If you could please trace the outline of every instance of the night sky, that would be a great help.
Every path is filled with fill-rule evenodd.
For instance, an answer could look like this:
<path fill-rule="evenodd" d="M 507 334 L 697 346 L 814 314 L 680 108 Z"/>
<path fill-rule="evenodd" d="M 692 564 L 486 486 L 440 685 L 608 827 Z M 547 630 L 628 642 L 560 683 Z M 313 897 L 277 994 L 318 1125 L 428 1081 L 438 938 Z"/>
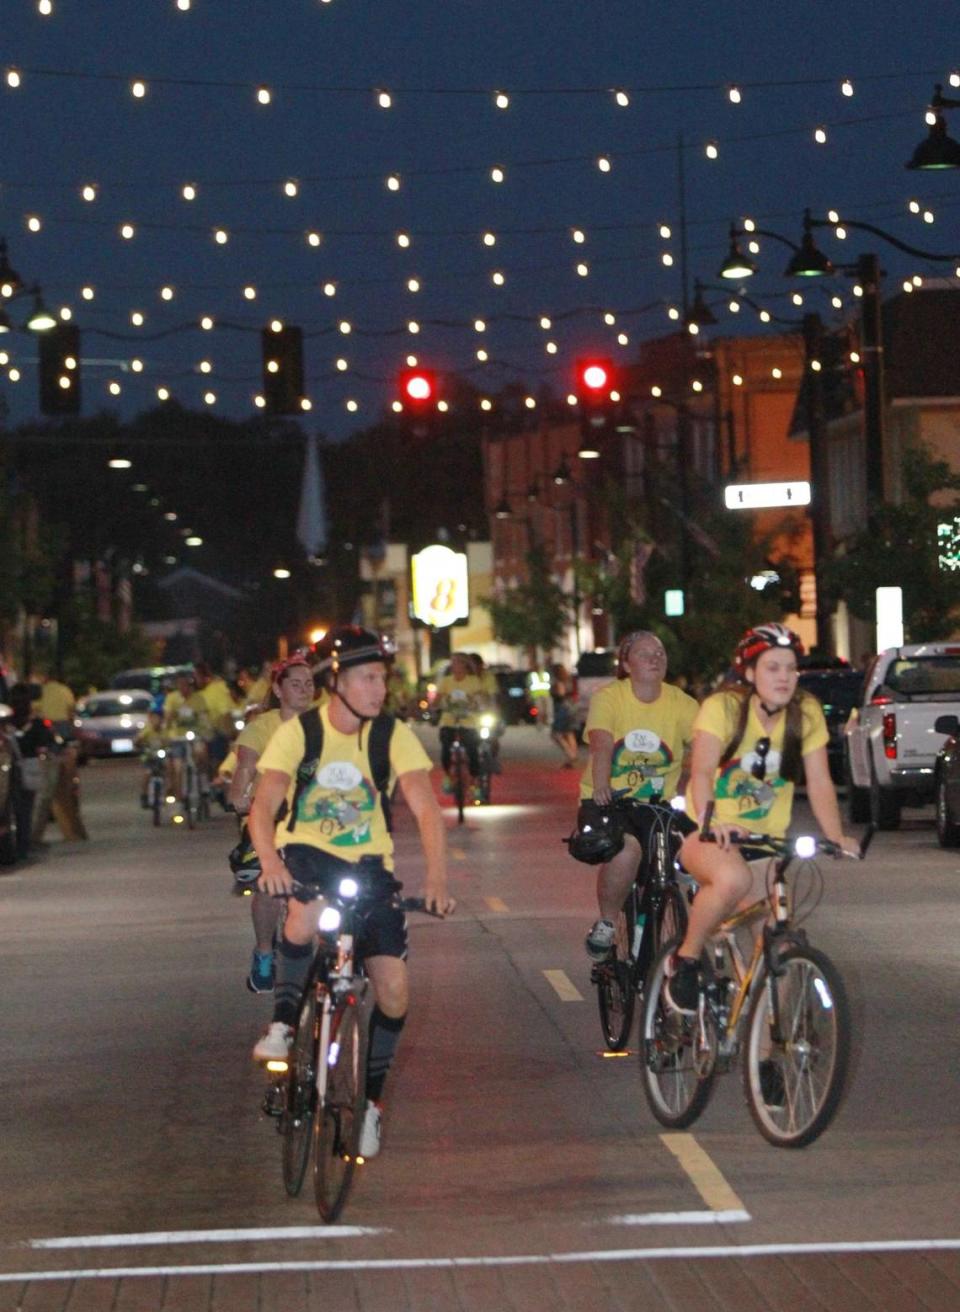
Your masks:
<path fill-rule="evenodd" d="M 56 309 L 68 305 L 82 331 L 84 411 L 108 408 L 129 416 L 155 403 L 159 385 L 190 407 L 212 391 L 217 414 L 248 417 L 260 383 L 260 327 L 274 316 L 304 328 L 311 425 L 335 438 L 376 421 L 392 401 L 395 375 L 408 352 L 443 371 L 458 371 L 492 394 L 511 380 L 566 393 L 574 356 L 599 350 L 627 363 L 640 340 L 671 330 L 668 307 L 682 302 L 677 137 L 684 139 L 690 276 L 716 282 L 730 220 L 746 215 L 797 240 L 804 206 L 873 222 L 928 250 L 958 251 L 956 173 L 916 174 L 902 167 L 927 130 L 922 117 L 933 87 L 960 66 L 956 0 L 833 2 L 646 3 L 639 0 L 193 0 L 185 12 L 172 0 L 53 0 L 49 17 L 31 0 L 2 0 L 0 68 L 20 70 L 20 88 L 1 85 L 0 225 L 15 269 Z M 13 424 L 37 414 L 35 347 L 26 334 L 0 338 L 22 380 L 0 383 Z M 824 235 L 822 244 L 837 261 L 879 248 L 892 292 L 906 275 L 951 276 L 954 267 L 916 262 L 853 232 L 844 244 Z M 782 273 L 788 251 L 765 240 L 750 291 L 778 315 L 798 316 Z M 856 310 L 848 280 L 806 291 L 807 305 L 838 321 Z M 763 331 L 754 309 L 729 314 L 725 298 L 711 293 L 722 333 Z M 912 197 L 936 215 L 932 226 L 907 210 Z M 149 84 L 139 101 L 128 89 L 136 76 Z M 7 309 L 21 323 L 29 304 L 20 299 Z M 394 107 L 378 108 L 376 90 L 390 90 Z M 951 136 L 960 138 L 959 109 L 947 117 Z M 729 103 L 729 84 L 742 86 L 742 104 Z M 179 194 L 188 181 L 199 189 L 192 204 Z M 271 88 L 271 104 L 257 104 L 256 87 Z M 84 183 L 98 188 L 93 204 L 80 197 Z M 125 221 L 137 226 L 133 241 L 118 235 Z M 493 104 L 500 89 L 511 97 L 506 111 Z M 196 326 L 204 314 L 215 318 L 213 332 Z M 613 91 L 623 88 L 631 103 L 618 107 Z"/>

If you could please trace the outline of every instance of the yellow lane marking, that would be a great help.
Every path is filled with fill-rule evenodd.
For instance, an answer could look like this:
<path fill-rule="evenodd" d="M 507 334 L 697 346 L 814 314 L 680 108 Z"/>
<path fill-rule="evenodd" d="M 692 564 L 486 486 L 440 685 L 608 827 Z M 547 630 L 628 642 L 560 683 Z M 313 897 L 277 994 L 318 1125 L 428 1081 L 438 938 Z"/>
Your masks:
<path fill-rule="evenodd" d="M 675 1156 L 705 1203 L 713 1211 L 745 1210 L 742 1202 L 730 1186 L 705 1150 L 701 1147 L 692 1134 L 684 1133 L 670 1133 L 659 1136 L 667 1148 Z"/>
<path fill-rule="evenodd" d="M 466 860 L 466 851 L 463 849 L 454 847 L 450 849 L 450 855 L 456 860 Z"/>
<path fill-rule="evenodd" d="M 509 909 L 504 901 L 498 897 L 486 897 L 484 900 L 487 906 L 491 911 L 503 913 L 508 911 Z"/>
<path fill-rule="evenodd" d="M 570 1002 L 583 1001 L 583 996 L 563 970 L 543 970 L 544 975 L 557 994 L 561 1001 Z"/>

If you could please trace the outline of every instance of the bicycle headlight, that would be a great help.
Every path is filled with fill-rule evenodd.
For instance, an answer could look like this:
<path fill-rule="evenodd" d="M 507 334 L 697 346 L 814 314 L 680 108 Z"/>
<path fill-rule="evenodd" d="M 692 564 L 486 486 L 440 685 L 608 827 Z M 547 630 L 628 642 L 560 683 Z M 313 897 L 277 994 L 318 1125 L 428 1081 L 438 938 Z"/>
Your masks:
<path fill-rule="evenodd" d="M 489 713 L 481 715 L 479 723 L 481 728 L 492 729 L 497 721 L 494 715 Z"/>
<path fill-rule="evenodd" d="M 356 880 L 351 877 L 345 877 L 340 881 L 338 889 L 339 895 L 345 899 L 351 899 L 356 897 L 359 891 L 359 886 Z"/>
<path fill-rule="evenodd" d="M 194 741 L 196 736 L 193 731 L 187 731 L 186 736 L 187 741 Z"/>
<path fill-rule="evenodd" d="M 158 759 L 165 759 L 166 755 L 165 749 L 159 749 L 157 753 Z"/>
<path fill-rule="evenodd" d="M 670 806 L 672 810 L 679 812 L 684 812 L 686 807 L 685 798 L 683 794 L 678 794 L 670 799 Z"/>
<path fill-rule="evenodd" d="M 482 726 L 479 731 L 481 739 L 485 740 L 489 739 L 490 735 L 490 728 L 486 726 Z"/>
<path fill-rule="evenodd" d="M 334 907 L 325 906 L 320 913 L 318 925 L 321 932 L 330 933 L 335 932 L 340 926 L 342 917 L 340 911 Z"/>
<path fill-rule="evenodd" d="M 237 732 L 243 731 L 247 724 L 244 719 L 237 720 L 235 725 Z"/>
<path fill-rule="evenodd" d="M 810 836 L 801 836 L 796 839 L 794 847 L 795 855 L 800 858 L 805 859 L 812 858 L 816 852 L 816 840 Z"/>

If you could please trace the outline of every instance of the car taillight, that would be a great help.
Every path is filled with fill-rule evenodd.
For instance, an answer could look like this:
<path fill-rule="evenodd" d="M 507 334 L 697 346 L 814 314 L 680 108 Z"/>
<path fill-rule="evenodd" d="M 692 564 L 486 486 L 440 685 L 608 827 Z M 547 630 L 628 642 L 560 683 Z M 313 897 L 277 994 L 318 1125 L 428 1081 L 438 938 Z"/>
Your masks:
<path fill-rule="evenodd" d="M 897 759 L 897 739 L 896 716 L 895 712 L 888 712 L 883 715 L 882 728 L 884 751 L 887 759 Z"/>
<path fill-rule="evenodd" d="M 877 693 L 870 698 L 870 705 L 887 705 L 892 704 L 893 700 L 890 696 Z"/>

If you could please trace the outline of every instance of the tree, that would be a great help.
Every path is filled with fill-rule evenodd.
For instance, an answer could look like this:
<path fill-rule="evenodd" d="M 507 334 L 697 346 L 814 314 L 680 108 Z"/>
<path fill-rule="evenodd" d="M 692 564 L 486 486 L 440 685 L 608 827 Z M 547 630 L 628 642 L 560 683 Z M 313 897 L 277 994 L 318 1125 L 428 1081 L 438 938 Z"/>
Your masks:
<path fill-rule="evenodd" d="M 957 628 L 957 609 L 960 604 L 960 560 L 952 569 L 939 566 L 938 525 L 953 524 L 960 511 L 960 478 L 945 461 L 935 460 L 927 447 L 919 443 L 906 454 L 903 464 L 904 499 L 898 504 L 884 503 L 873 508 L 866 526 L 828 564 L 824 574 L 831 593 L 844 599 L 853 614 L 869 622 L 874 619 L 876 587 L 897 585 L 902 588 L 905 638 L 912 643 L 948 637 Z"/>
<path fill-rule="evenodd" d="M 502 643 L 527 649 L 533 663 L 558 645 L 570 618 L 571 606 L 569 597 L 551 576 L 545 550 L 541 547 L 534 547 L 527 554 L 528 578 L 506 597 L 484 599 L 490 612 L 495 635 Z"/>
<path fill-rule="evenodd" d="M 108 686 L 111 678 L 122 669 L 143 667 L 152 664 L 155 658 L 154 646 L 136 626 L 122 633 L 116 624 L 98 619 L 89 603 L 76 601 L 69 608 L 69 618 L 72 634 L 72 640 L 63 660 L 63 679 L 78 694 Z"/>

